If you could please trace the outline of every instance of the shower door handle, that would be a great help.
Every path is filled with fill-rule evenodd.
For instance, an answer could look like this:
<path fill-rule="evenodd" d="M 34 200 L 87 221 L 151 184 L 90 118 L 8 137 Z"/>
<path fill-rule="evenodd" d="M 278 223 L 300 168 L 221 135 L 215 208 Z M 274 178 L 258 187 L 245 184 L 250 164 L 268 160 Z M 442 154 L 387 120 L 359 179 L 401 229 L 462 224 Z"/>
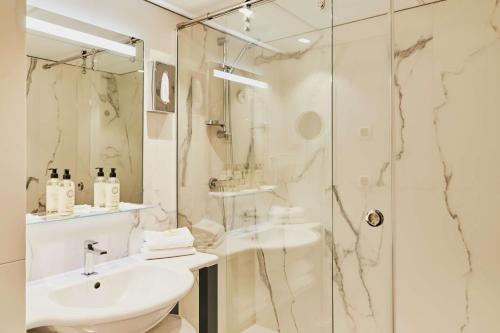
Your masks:
<path fill-rule="evenodd" d="M 366 214 L 365 218 L 365 222 L 372 227 L 378 227 L 382 225 L 384 221 L 384 216 L 381 211 L 380 211 L 376 209 L 372 209 Z"/>

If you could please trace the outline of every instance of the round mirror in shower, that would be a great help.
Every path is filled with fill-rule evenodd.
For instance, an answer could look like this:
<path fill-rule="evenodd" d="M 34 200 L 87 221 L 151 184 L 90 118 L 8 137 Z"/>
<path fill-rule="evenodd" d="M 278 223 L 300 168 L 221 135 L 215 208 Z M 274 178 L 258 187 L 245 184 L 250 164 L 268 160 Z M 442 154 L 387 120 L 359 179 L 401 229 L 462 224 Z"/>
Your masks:
<path fill-rule="evenodd" d="M 317 113 L 313 111 L 303 112 L 297 119 L 296 122 L 296 130 L 300 136 L 304 139 L 308 140 L 312 140 L 316 138 L 321 134 L 322 128 L 322 120 L 321 116 Z"/>

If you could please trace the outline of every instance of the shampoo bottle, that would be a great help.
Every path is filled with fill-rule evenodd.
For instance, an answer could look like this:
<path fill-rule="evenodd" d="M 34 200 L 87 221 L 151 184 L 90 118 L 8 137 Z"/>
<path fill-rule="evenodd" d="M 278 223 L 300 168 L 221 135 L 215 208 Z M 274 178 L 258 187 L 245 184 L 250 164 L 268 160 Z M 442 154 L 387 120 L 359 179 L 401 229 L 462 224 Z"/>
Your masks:
<path fill-rule="evenodd" d="M 116 169 L 111 167 L 111 171 L 108 179 L 106 183 L 105 198 L 105 207 L 113 210 L 118 209 L 120 200 L 120 184 L 116 174 Z"/>
<path fill-rule="evenodd" d="M 63 178 L 59 185 L 58 208 L 58 213 L 61 215 L 69 215 L 73 214 L 74 210 L 75 200 L 75 187 L 74 183 L 71 179 L 70 170 L 65 168 Z"/>
<path fill-rule="evenodd" d="M 106 181 L 103 168 L 101 167 L 95 169 L 98 169 L 97 176 L 94 181 L 94 207 L 103 208 L 105 207 L 105 199 L 106 185 Z"/>
<path fill-rule="evenodd" d="M 46 215 L 56 214 L 58 211 L 59 182 L 58 176 L 57 169 L 51 167 L 51 172 L 50 177 L 46 185 Z"/>

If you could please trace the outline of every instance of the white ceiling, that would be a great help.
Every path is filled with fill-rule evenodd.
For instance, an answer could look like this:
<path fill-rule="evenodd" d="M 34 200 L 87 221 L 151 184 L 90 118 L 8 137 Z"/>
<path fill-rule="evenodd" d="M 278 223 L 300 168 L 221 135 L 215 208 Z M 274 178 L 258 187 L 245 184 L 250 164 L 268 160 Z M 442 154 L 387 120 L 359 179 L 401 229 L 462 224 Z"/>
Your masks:
<path fill-rule="evenodd" d="M 321 9 L 319 5 L 320 0 L 275 0 L 264 4 L 252 6 L 253 14 L 251 18 L 251 28 L 249 32 L 244 31 L 244 15 L 236 11 L 212 20 L 208 24 L 212 26 L 215 24 L 218 29 L 234 32 L 238 35 L 242 35 L 269 45 L 284 52 L 298 51 L 308 46 L 297 42 L 298 38 L 304 37 L 309 39 L 313 42 L 328 33 L 332 25 L 339 25 L 387 13 L 389 9 L 389 0 L 326 0 L 326 7 Z M 244 0 L 149 0 L 159 5 L 187 16 L 191 18 L 213 12 L 232 5 L 241 4 Z M 398 4 L 402 1 L 417 1 L 415 0 L 397 0 Z"/>
<path fill-rule="evenodd" d="M 241 3 L 243 0 L 240 1 L 236 0 L 163 0 L 159 3 L 163 2 L 167 5 L 170 4 L 181 9 L 186 12 L 191 14 L 192 16 L 196 16 L 204 14 L 218 10 L 229 6 Z"/>

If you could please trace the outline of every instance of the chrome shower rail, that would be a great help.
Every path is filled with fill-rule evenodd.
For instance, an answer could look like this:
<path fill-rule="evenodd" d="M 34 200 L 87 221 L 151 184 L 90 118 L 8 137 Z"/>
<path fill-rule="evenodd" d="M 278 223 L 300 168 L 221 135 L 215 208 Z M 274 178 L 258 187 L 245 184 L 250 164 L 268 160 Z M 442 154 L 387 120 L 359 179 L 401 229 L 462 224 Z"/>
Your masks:
<path fill-rule="evenodd" d="M 247 6 L 258 4 L 263 4 L 274 0 L 247 0 L 245 2 L 225 8 L 215 12 L 206 14 L 195 18 L 189 21 L 179 23 L 177 26 L 178 29 L 182 29 L 189 26 L 219 17 Z"/>

